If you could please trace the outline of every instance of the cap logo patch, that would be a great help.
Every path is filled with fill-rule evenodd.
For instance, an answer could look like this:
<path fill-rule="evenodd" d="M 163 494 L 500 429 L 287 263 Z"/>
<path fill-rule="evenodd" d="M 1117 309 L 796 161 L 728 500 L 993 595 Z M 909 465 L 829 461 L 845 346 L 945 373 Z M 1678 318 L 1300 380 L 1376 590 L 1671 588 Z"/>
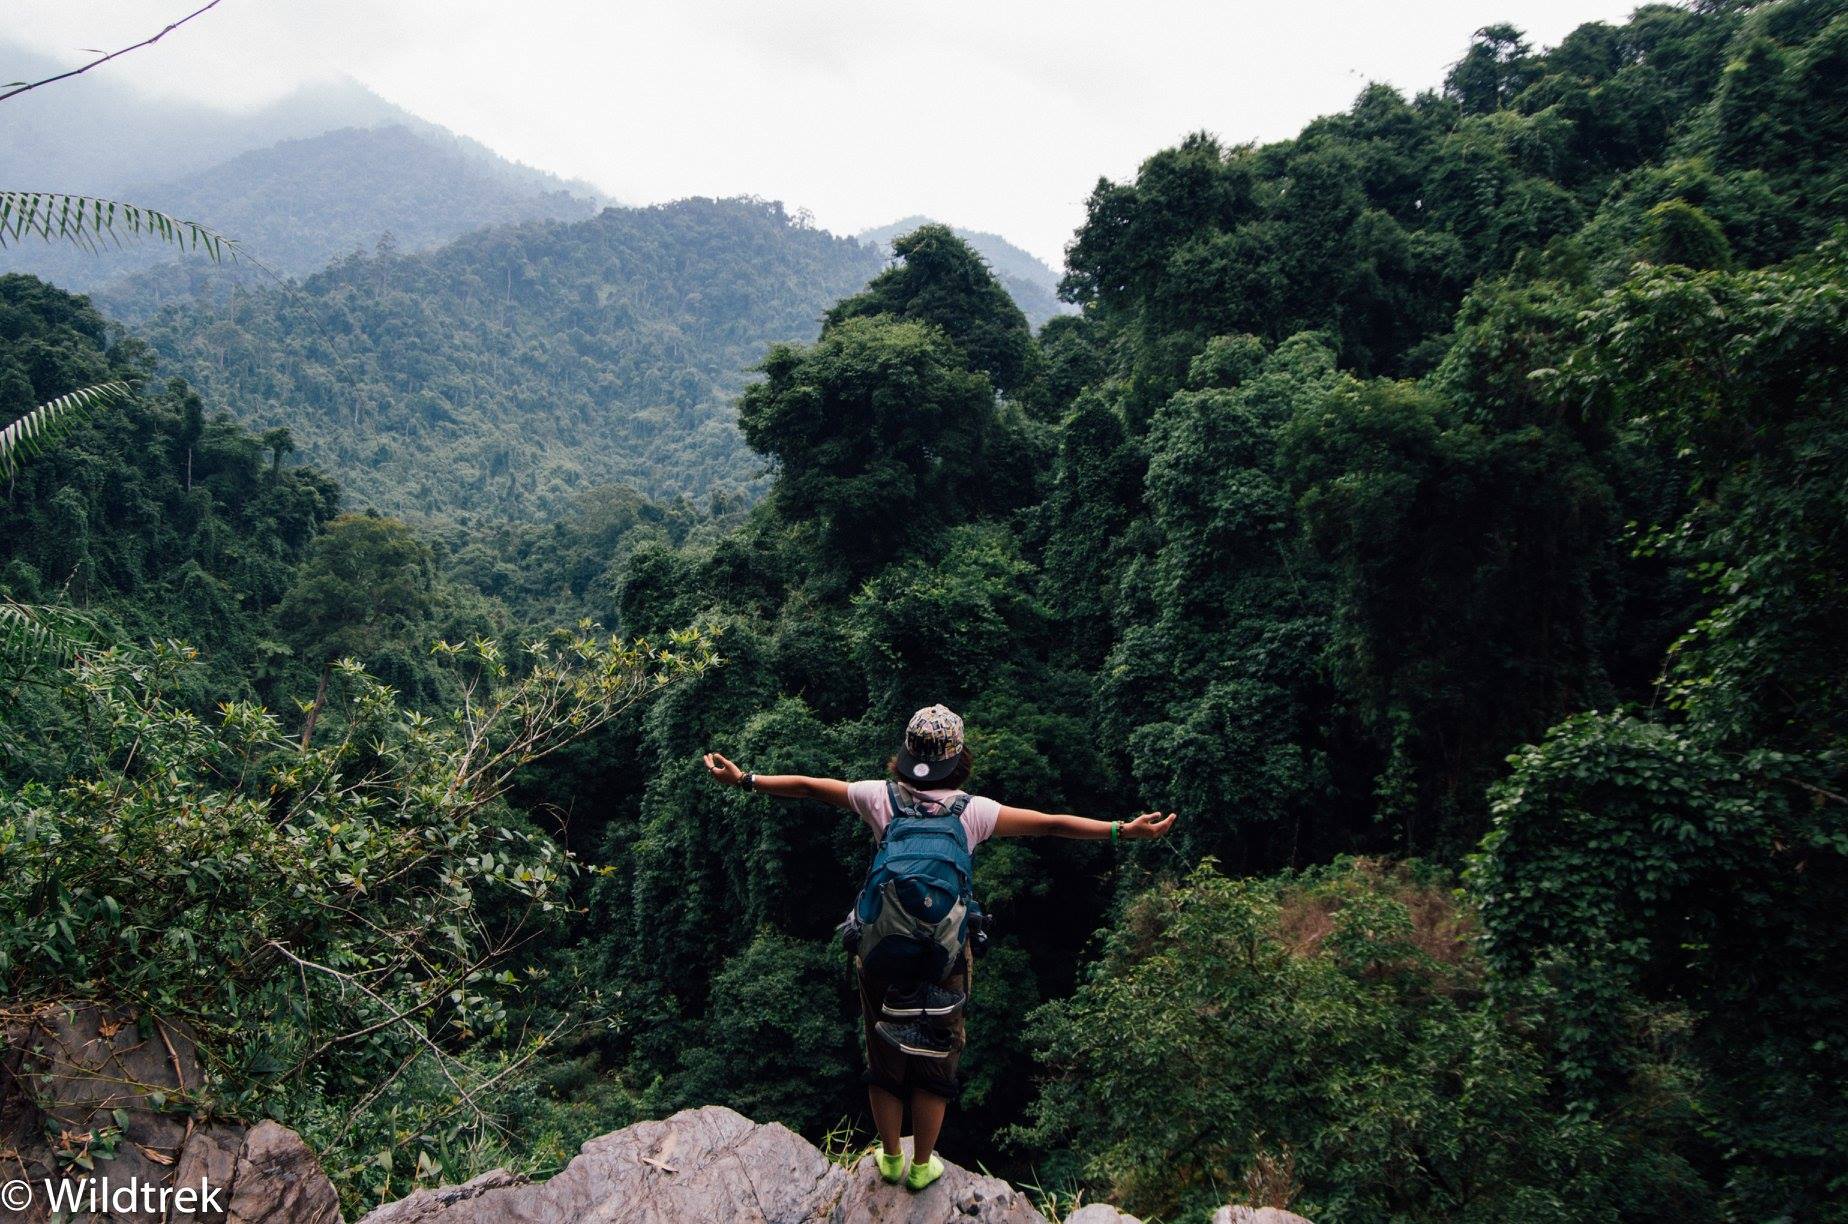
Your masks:
<path fill-rule="evenodd" d="M 913 772 L 914 776 L 922 777 L 929 772 L 929 768 L 927 764 L 921 762 L 913 766 Z"/>

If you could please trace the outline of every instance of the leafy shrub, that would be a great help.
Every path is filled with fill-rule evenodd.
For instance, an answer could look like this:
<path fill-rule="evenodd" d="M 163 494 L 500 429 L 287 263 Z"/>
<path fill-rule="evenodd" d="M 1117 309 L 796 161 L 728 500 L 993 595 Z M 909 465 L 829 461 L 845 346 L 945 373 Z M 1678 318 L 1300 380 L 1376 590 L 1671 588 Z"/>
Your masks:
<path fill-rule="evenodd" d="M 570 858 L 501 799 L 515 772 L 673 681 L 713 663 L 711 644 L 689 630 L 661 646 L 597 638 L 584 631 L 529 644 L 511 665 L 490 641 L 437 649 L 470 675 L 460 709 L 441 717 L 403 710 L 392 692 L 349 660 L 338 663 L 317 741 L 296 740 L 273 712 L 232 702 L 205 717 L 173 698 L 197 660 L 190 647 L 112 648 L 85 656 L 59 674 L 57 699 L 74 708 L 64 727 L 85 729 L 70 780 L 0 794 L 0 996 L 13 1006 L 84 997 L 190 1024 L 199 1035 L 206 1085 L 185 1109 L 246 1116 L 272 1109 L 286 1093 L 302 1112 L 414 1109 L 424 1130 L 460 1117 L 460 1131 L 478 1135 L 491 1107 L 478 1095 L 544 1042 L 510 1033 L 509 1008 L 516 977 L 496 963 L 543 928 L 566 902 Z M 335 1146 L 328 1163 L 339 1171 L 348 1154 Z"/>
<path fill-rule="evenodd" d="M 1249 1193 L 1272 1199 L 1293 1183 L 1302 1187 L 1293 1208 L 1317 1219 L 1422 1220 L 1574 1220 L 1598 1216 L 1597 1181 L 1609 1144 L 1599 1128 L 1553 1110 L 1541 1057 L 1518 1021 L 1485 1002 L 1473 913 L 1421 867 L 1347 859 L 1327 868 L 1262 880 L 1231 880 L 1206 863 L 1181 882 L 1156 887 L 1134 899 L 1109 935 L 1104 953 L 1072 998 L 1038 1010 L 1031 1031 L 1052 1073 L 1018 1138 L 1072 1149 L 1080 1175 L 1129 1211 L 1176 1221 L 1204 1220 L 1216 1206 Z"/>

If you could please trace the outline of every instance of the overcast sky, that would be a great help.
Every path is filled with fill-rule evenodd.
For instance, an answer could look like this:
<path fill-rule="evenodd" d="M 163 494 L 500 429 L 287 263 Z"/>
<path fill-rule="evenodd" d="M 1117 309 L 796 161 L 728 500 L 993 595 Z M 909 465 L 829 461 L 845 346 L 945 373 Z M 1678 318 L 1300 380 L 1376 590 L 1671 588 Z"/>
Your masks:
<path fill-rule="evenodd" d="M 646 204 L 691 195 L 757 194 L 811 210 L 819 224 L 843 234 L 916 213 L 1003 234 L 1056 266 L 1097 176 L 1127 177 L 1146 155 L 1202 127 L 1232 142 L 1288 137 L 1315 115 L 1345 108 L 1366 81 L 1387 81 L 1409 92 L 1438 85 L 1477 27 L 1509 20 L 1547 46 L 1584 20 L 1620 21 L 1634 5 L 1603 0 L 1131 0 L 906 0 L 226 0 L 155 45 L 97 69 L 140 87 L 238 106 L 269 100 L 310 79 L 348 74 L 395 103 L 532 165 L 589 181 L 623 201 Z M 75 63 L 81 47 L 112 49 L 148 35 L 204 0 L 5 0 L 0 34 Z"/>

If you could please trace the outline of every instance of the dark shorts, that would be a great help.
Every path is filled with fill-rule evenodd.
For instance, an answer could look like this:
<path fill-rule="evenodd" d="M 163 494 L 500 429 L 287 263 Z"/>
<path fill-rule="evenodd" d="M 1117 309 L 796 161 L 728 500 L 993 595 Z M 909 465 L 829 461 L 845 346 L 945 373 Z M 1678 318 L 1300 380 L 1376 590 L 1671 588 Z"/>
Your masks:
<path fill-rule="evenodd" d="M 881 1006 L 890 983 L 866 972 L 857 956 L 854 961 L 862 1014 L 867 1069 L 863 1077 L 865 1083 L 876 1086 L 902 1098 L 917 1089 L 954 1103 L 960 1088 L 958 1076 L 961 1051 L 965 1042 L 964 1009 L 952 1018 L 926 1021 L 949 1031 L 954 1037 L 954 1048 L 948 1056 L 936 1059 L 906 1054 L 880 1037 L 873 1028 L 882 1017 Z M 972 978 L 970 954 L 966 949 L 960 965 L 941 981 L 942 988 L 968 995 Z"/>

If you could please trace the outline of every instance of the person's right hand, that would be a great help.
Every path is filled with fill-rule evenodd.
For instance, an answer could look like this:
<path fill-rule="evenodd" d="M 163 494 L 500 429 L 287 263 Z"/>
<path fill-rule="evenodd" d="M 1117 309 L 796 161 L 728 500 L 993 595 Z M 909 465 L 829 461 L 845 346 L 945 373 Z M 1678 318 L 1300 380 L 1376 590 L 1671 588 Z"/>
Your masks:
<path fill-rule="evenodd" d="M 743 772 L 739 767 L 718 753 L 708 753 L 703 756 L 703 762 L 712 777 L 723 785 L 735 787 L 741 784 Z"/>
<path fill-rule="evenodd" d="M 1166 835 L 1177 818 L 1177 813 L 1169 813 L 1165 816 L 1159 812 L 1149 812 L 1138 816 L 1122 825 L 1119 831 L 1120 837 L 1125 840 L 1149 840 L 1158 839 Z"/>

